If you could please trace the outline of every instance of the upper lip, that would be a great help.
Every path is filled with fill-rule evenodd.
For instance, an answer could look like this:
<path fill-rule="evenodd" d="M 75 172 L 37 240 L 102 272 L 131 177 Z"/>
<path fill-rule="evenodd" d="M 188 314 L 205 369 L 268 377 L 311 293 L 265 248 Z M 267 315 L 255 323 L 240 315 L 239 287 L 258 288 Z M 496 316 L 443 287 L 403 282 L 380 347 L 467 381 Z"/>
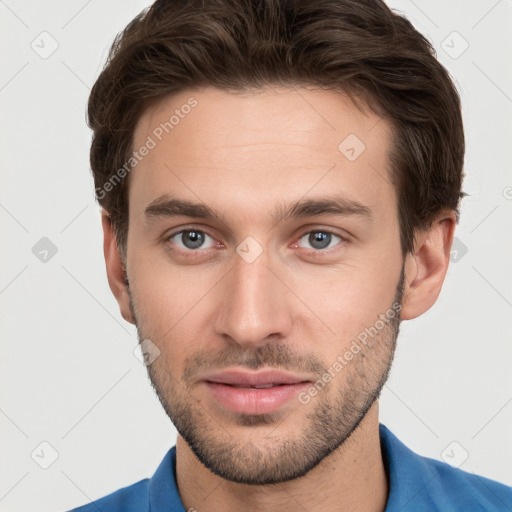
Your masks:
<path fill-rule="evenodd" d="M 306 376 L 293 374 L 288 372 L 273 369 L 261 370 L 256 372 L 243 369 L 229 369 L 223 371 L 209 374 L 203 377 L 201 380 L 237 386 L 256 386 L 274 384 L 295 384 L 303 382 L 308 382 L 311 380 Z"/>

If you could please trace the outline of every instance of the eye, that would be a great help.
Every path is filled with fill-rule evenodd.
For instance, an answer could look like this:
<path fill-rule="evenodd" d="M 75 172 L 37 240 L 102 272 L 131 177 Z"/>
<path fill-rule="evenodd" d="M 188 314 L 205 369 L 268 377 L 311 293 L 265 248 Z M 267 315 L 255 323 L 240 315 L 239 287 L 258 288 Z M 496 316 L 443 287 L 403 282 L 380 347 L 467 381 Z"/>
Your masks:
<path fill-rule="evenodd" d="M 311 231 L 302 236 L 299 241 L 299 244 L 304 241 L 312 246 L 314 250 L 320 251 L 330 249 L 336 245 L 336 238 L 340 244 L 344 239 L 340 236 L 328 231 L 320 230 L 315 231 Z"/>
<path fill-rule="evenodd" d="M 205 232 L 194 229 L 186 229 L 170 235 L 167 240 L 182 249 L 186 250 L 207 249 L 215 246 L 215 240 L 205 233 Z M 206 238 L 211 239 L 210 246 L 205 246 Z"/>

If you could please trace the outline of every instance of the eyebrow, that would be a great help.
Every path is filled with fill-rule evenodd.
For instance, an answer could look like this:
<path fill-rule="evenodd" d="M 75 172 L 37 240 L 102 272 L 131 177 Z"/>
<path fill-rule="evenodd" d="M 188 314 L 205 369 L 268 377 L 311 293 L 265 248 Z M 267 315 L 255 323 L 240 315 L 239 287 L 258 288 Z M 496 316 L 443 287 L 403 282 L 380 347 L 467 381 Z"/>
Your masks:
<path fill-rule="evenodd" d="M 357 201 L 341 196 L 328 196 L 328 197 L 300 200 L 287 205 L 279 205 L 271 215 L 271 219 L 276 223 L 293 218 L 307 218 L 325 215 L 346 216 L 358 216 L 369 221 L 374 219 L 373 211 L 367 206 Z M 203 203 L 198 203 L 170 197 L 167 193 L 150 202 L 143 213 L 147 222 L 157 218 L 168 218 L 178 216 L 190 217 L 226 223 L 226 218 L 223 213 Z"/>

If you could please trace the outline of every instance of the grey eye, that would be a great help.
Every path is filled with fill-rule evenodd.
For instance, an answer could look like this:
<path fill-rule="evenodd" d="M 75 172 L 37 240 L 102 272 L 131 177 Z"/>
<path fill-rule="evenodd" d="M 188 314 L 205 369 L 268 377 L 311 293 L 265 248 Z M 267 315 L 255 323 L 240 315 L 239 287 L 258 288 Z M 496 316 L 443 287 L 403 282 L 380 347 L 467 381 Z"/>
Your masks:
<path fill-rule="evenodd" d="M 312 248 L 319 250 L 323 250 L 332 247 L 331 244 L 335 239 L 342 240 L 341 237 L 332 233 L 324 231 L 312 231 L 308 233 L 301 237 L 300 241 L 306 240 Z"/>
<path fill-rule="evenodd" d="M 198 230 L 189 229 L 187 230 L 183 230 L 169 237 L 169 240 L 176 244 L 179 248 L 192 250 L 202 248 L 210 248 L 208 247 L 203 247 L 207 238 L 209 238 L 213 241 L 210 245 L 212 248 L 214 241 L 210 236 L 203 232 Z"/>

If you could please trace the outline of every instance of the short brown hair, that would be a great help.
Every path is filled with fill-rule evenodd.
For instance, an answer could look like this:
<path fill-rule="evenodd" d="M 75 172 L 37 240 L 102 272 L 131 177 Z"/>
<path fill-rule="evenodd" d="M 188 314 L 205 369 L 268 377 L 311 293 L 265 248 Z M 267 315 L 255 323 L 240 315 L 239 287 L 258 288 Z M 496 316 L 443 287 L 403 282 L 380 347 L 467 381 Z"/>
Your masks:
<path fill-rule="evenodd" d="M 361 101 L 375 112 L 389 120 L 393 130 L 390 152 L 391 178 L 397 192 L 402 255 L 412 252 L 416 228 L 428 228 L 436 216 L 446 210 L 454 211 L 459 220 L 459 200 L 467 194 L 461 193 L 465 144 L 459 95 L 446 69 L 436 60 L 434 47 L 405 18 L 393 12 L 380 0 L 189 0 L 158 0 L 133 19 L 115 38 L 106 63 L 91 92 L 88 104 L 88 124 L 93 131 L 90 158 L 98 202 L 110 215 L 121 256 L 125 262 L 128 230 L 128 179 L 123 179 L 116 186 L 104 188 L 116 172 L 128 162 L 133 151 L 133 133 L 137 122 L 145 110 L 155 101 L 189 88 L 210 86 L 226 90 L 244 90 L 267 85 L 296 85 L 317 86 L 345 92 L 357 103 Z"/>

